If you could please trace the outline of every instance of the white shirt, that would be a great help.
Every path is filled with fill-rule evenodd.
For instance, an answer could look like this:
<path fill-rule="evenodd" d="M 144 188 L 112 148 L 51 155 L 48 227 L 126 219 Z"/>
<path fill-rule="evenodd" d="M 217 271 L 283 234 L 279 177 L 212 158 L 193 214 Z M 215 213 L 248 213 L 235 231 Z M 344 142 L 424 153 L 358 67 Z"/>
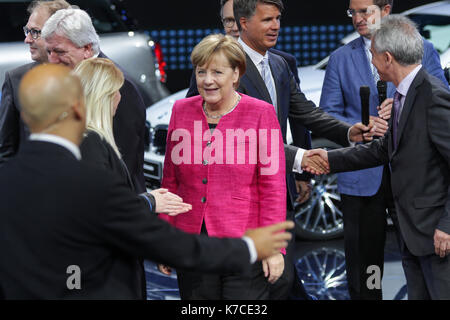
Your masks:
<path fill-rule="evenodd" d="M 29 138 L 30 141 L 40 141 L 52 143 L 59 145 L 65 148 L 71 152 L 75 157 L 77 160 L 81 160 L 81 155 L 79 147 L 70 141 L 66 139 L 59 136 L 48 134 L 36 133 L 38 134 L 31 134 Z"/>
<path fill-rule="evenodd" d="M 266 52 L 264 56 L 259 53 L 253 49 L 243 42 L 241 38 L 239 38 L 238 41 L 240 43 L 244 50 L 250 58 L 255 65 L 258 71 L 261 75 L 263 78 L 262 72 L 262 68 L 261 63 L 265 58 L 267 62 L 268 60 L 268 52 Z M 273 88 L 276 88 L 274 79 L 271 71 L 269 66 L 270 78 L 271 83 L 272 81 Z M 275 110 L 277 110 L 277 96 L 275 96 L 275 101 L 273 101 L 273 105 L 275 106 Z M 275 91 L 275 95 L 277 95 L 276 90 Z"/>

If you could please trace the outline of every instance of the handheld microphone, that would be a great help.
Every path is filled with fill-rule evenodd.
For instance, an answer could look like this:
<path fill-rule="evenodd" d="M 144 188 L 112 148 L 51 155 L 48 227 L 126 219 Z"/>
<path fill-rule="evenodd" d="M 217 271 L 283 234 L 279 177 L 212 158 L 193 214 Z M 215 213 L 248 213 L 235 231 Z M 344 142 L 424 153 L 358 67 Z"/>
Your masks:
<path fill-rule="evenodd" d="M 361 107 L 361 112 L 362 122 L 365 126 L 369 125 L 369 104 L 370 92 L 370 88 L 367 86 L 362 86 L 360 87 Z"/>
<path fill-rule="evenodd" d="M 381 80 L 377 82 L 377 88 L 378 92 L 379 104 L 380 105 L 386 100 L 387 96 L 387 83 L 384 81 Z"/>

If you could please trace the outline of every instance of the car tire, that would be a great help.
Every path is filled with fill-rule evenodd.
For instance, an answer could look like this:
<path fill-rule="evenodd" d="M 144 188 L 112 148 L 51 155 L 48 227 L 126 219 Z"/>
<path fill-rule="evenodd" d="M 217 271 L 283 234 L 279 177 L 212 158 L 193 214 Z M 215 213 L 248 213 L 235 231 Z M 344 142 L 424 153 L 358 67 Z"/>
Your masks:
<path fill-rule="evenodd" d="M 337 189 L 337 174 L 330 174 L 321 176 L 314 176 L 310 183 L 313 185 L 310 199 L 304 204 L 295 206 L 294 214 L 295 228 L 295 233 L 298 238 L 306 240 L 326 240 L 343 237 L 343 218 L 341 206 L 341 199 Z M 326 139 L 314 139 L 312 143 L 312 148 L 321 148 L 329 150 L 339 148 L 340 146 Z"/>

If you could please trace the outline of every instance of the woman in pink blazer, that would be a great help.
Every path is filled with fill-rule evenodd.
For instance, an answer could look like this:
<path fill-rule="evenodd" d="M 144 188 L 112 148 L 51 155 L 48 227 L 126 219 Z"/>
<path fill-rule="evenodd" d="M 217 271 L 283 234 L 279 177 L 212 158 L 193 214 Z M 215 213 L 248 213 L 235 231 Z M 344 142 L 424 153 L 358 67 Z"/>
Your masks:
<path fill-rule="evenodd" d="M 245 73 L 246 57 L 240 45 L 230 36 L 212 35 L 202 40 L 194 49 L 191 58 L 196 71 L 199 96 L 179 100 L 174 105 L 169 126 L 163 176 L 163 187 L 183 198 L 184 202 L 192 204 L 192 211 L 174 217 L 164 216 L 160 217 L 176 227 L 187 232 L 217 237 L 242 237 L 247 229 L 261 227 L 285 220 L 286 210 L 285 162 L 282 138 L 274 107 L 266 102 L 236 92 L 240 77 Z M 283 271 L 284 261 L 281 252 L 255 265 L 251 274 L 208 275 L 177 270 L 181 299 L 268 299 L 269 282 L 275 282 Z"/>

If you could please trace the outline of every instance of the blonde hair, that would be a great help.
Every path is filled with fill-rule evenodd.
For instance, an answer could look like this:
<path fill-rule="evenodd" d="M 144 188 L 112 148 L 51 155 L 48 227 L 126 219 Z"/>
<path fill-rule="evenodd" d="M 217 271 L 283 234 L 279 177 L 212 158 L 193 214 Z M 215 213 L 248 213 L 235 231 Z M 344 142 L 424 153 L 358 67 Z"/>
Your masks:
<path fill-rule="evenodd" d="M 239 79 L 245 74 L 246 68 L 246 58 L 245 53 L 242 47 L 232 36 L 220 34 L 213 34 L 204 38 L 200 43 L 195 46 L 191 55 L 191 61 L 194 67 L 206 65 L 210 63 L 215 56 L 220 53 L 223 53 L 230 65 L 232 69 L 238 68 L 239 72 Z M 239 84 L 239 80 L 236 85 L 236 89 Z"/>
<path fill-rule="evenodd" d="M 96 132 L 112 146 L 119 158 L 122 158 L 115 141 L 113 134 L 113 109 L 114 97 L 124 83 L 124 77 L 122 72 L 116 67 L 112 61 L 102 58 L 93 58 L 84 60 L 78 64 L 74 71 L 80 78 L 84 92 L 86 104 L 86 128 Z"/>

